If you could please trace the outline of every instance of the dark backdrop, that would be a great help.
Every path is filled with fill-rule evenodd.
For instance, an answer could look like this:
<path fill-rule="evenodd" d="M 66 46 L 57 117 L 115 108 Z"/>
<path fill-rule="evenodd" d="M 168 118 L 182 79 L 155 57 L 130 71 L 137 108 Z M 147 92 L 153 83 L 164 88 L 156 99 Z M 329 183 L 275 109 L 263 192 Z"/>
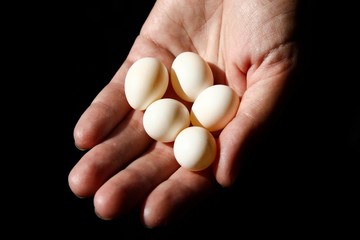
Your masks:
<path fill-rule="evenodd" d="M 239 236 L 264 234 L 269 236 L 309 234 L 314 230 L 318 233 L 338 231 L 338 215 L 347 210 L 344 201 L 334 201 L 340 195 L 343 200 L 349 197 L 340 179 L 344 169 L 338 166 L 359 160 L 359 116 L 358 99 L 350 80 L 341 85 L 338 70 L 331 65 L 321 64 L 324 59 L 326 64 L 334 61 L 331 54 L 322 55 L 329 52 L 323 39 L 332 39 L 334 31 L 328 31 L 328 18 L 316 17 L 319 8 L 314 1 L 305 1 L 299 35 L 301 43 L 301 62 L 294 86 L 276 122 L 247 156 L 246 163 L 239 178 L 233 187 L 223 190 L 194 209 L 177 222 L 164 228 L 150 230 L 142 227 L 136 212 L 127 218 L 111 221 L 103 221 L 95 216 L 91 199 L 77 199 L 67 186 L 67 175 L 83 153 L 74 147 L 72 132 L 77 120 L 95 96 L 111 78 L 124 60 L 154 1 L 128 1 L 125 6 L 123 1 L 93 1 L 80 4 L 62 3 L 44 6 L 46 14 L 35 23 L 41 22 L 41 38 L 37 43 L 44 51 L 41 68 L 46 75 L 42 89 L 51 89 L 53 93 L 46 94 L 49 100 L 42 110 L 50 113 L 42 122 L 52 122 L 43 126 L 46 138 L 42 138 L 42 160 L 36 164 L 36 170 L 30 174 L 37 180 L 27 191 L 37 189 L 39 194 L 22 195 L 19 202 L 32 212 L 17 219 L 16 224 L 26 223 L 35 226 L 26 232 L 50 236 L 69 237 L 73 235 L 86 237 L 99 236 L 117 239 L 177 239 L 191 237 L 221 237 L 228 240 L 231 236 Z"/>

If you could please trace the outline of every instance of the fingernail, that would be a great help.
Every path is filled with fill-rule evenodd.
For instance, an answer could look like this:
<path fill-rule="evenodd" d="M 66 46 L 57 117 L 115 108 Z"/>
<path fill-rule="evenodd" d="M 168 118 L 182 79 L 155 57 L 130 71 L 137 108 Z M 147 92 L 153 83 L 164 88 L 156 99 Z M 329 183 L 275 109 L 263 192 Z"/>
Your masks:
<path fill-rule="evenodd" d="M 86 149 L 79 148 L 76 144 L 77 143 L 74 144 L 77 149 L 81 151 L 85 151 Z"/>

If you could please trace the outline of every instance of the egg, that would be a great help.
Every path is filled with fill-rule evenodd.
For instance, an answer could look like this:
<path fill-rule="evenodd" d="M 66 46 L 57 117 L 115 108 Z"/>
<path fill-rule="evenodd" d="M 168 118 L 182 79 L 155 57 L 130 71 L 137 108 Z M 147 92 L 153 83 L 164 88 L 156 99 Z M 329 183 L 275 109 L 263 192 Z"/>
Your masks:
<path fill-rule="evenodd" d="M 199 171 L 204 169 L 210 166 L 214 161 L 216 157 L 217 151 L 217 147 L 215 139 L 211 133 L 206 129 L 202 127 L 195 126 L 191 126 L 184 129 L 179 133 L 175 139 L 173 149 L 175 158 L 181 167 L 185 168 L 192 171 Z"/>
<path fill-rule="evenodd" d="M 227 85 L 219 84 L 208 87 L 202 91 L 198 96 L 192 105 L 190 114 L 191 124 L 195 126 L 200 126 L 205 128 L 212 132 L 223 129 L 235 116 L 240 102 L 240 99 L 233 89 Z"/>
<path fill-rule="evenodd" d="M 166 91 L 169 83 L 169 74 L 167 69 L 163 63 L 159 59 L 152 57 L 145 57 L 139 59 L 132 64 L 128 70 L 125 79 L 124 87 L 125 93 L 126 98 L 130 106 L 134 109 L 140 110 L 144 110 L 154 101 L 158 99 L 162 98 Z"/>
<path fill-rule="evenodd" d="M 213 85 L 214 81 L 213 74 L 210 67 L 206 61 L 202 57 L 196 53 L 192 52 L 183 52 L 177 55 L 172 64 L 171 69 L 170 76 L 170 80 L 174 90 L 179 97 L 188 102 L 193 102 L 201 91 L 210 86 Z"/>
<path fill-rule="evenodd" d="M 145 130 L 150 137 L 158 141 L 163 142 L 170 142 L 174 141 L 179 132 L 190 125 L 190 115 L 189 111 L 185 105 L 179 101 L 171 98 L 163 98 L 158 100 L 157 100 L 150 104 L 145 111 L 143 117 L 143 125 Z"/>

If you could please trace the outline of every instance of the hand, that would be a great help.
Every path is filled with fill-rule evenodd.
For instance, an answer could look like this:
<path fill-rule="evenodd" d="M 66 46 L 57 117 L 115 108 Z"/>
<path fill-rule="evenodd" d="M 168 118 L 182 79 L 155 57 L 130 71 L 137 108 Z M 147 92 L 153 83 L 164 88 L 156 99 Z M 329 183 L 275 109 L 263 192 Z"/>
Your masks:
<path fill-rule="evenodd" d="M 80 197 L 94 197 L 94 205 L 96 213 L 103 220 L 123 216 L 136 207 L 141 207 L 142 221 L 148 227 L 159 226 L 179 216 L 182 212 L 210 194 L 218 188 L 231 186 L 237 177 L 241 164 L 241 155 L 250 139 L 265 125 L 274 111 L 286 88 L 298 60 L 297 45 L 293 38 L 296 22 L 297 0 L 277 0 L 273 1 L 253 0 L 223 1 L 157 0 L 132 47 L 127 58 L 111 80 L 96 97 L 80 118 L 74 130 L 75 145 L 80 149 L 88 150 L 71 171 L 69 175 L 69 185 L 74 194 Z M 233 88 L 242 99 L 236 117 L 218 134 L 217 141 L 219 154 L 212 167 L 200 172 L 193 172 L 180 168 L 173 155 L 172 144 L 153 141 L 145 132 L 142 123 L 143 111 L 135 111 L 128 105 L 124 92 L 124 78 L 131 64 L 138 59 L 147 56 L 157 57 L 166 65 L 169 70 L 174 59 L 178 54 L 185 51 L 194 51 L 210 63 L 216 82 L 226 84 Z"/>

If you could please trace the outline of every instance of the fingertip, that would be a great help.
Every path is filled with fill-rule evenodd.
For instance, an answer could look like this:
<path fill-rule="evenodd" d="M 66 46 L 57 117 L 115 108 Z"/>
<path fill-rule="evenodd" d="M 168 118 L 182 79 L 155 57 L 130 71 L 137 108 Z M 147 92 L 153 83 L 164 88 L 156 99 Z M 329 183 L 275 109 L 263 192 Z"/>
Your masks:
<path fill-rule="evenodd" d="M 89 136 L 85 134 L 87 132 L 83 129 L 78 128 L 80 127 L 75 127 L 73 134 L 74 142 L 75 147 L 79 150 L 81 151 L 85 151 L 90 148 L 92 147 L 92 143 L 88 140 L 91 139 L 90 136 Z"/>
<path fill-rule="evenodd" d="M 81 194 L 81 190 L 80 192 L 81 186 L 81 181 L 80 177 L 76 174 L 74 173 L 74 169 L 73 171 L 72 169 L 68 175 L 68 185 L 70 189 L 73 193 L 73 194 L 79 198 L 85 198 L 85 196 Z"/>
<path fill-rule="evenodd" d="M 151 229 L 158 228 L 166 225 L 166 221 L 164 221 L 164 219 L 159 216 L 161 215 L 156 212 L 153 208 L 149 206 L 145 206 L 144 210 L 143 208 L 142 219 L 141 217 L 142 223 L 146 228 Z"/>
<path fill-rule="evenodd" d="M 81 151 L 85 151 L 88 149 L 84 148 L 79 147 L 77 143 L 75 141 L 74 143 L 75 147 L 79 150 Z"/>
<path fill-rule="evenodd" d="M 109 201 L 111 201 L 106 194 L 99 194 L 99 192 L 97 192 L 94 197 L 93 201 L 94 207 L 94 211 L 97 217 L 98 217 L 103 220 L 107 220 L 105 221 L 111 220 L 115 218 L 114 212 L 111 207 L 108 207 L 111 205 Z"/>
<path fill-rule="evenodd" d="M 100 211 L 96 211 L 98 210 L 94 207 L 94 212 L 96 216 L 100 219 L 105 221 L 109 221 L 113 220 L 113 218 L 107 217 L 103 215 L 101 215 L 103 214 L 98 212 Z"/>
<path fill-rule="evenodd" d="M 141 214 L 141 220 L 145 228 L 152 229 L 164 227 L 170 222 L 169 217 L 175 218 L 174 214 L 171 210 L 172 203 L 170 199 L 169 191 L 162 192 L 159 194 L 155 192 L 150 195 L 146 199 L 143 204 Z"/>
<path fill-rule="evenodd" d="M 229 187 L 233 185 L 237 178 L 239 173 L 239 168 L 238 164 L 234 163 L 231 167 L 226 168 L 222 166 L 218 165 L 214 166 L 213 171 L 214 169 L 214 174 L 217 182 L 223 187 Z"/>
<path fill-rule="evenodd" d="M 146 228 L 151 229 L 155 228 L 156 224 L 154 224 L 151 220 L 151 210 L 147 207 L 145 207 L 142 214 L 141 219 L 142 223 Z"/>
<path fill-rule="evenodd" d="M 82 166 L 78 164 L 71 170 L 68 176 L 68 185 L 71 190 L 77 197 L 81 198 L 85 198 L 93 196 L 99 187 L 98 183 L 96 181 L 96 177 L 95 179 L 89 170 L 90 169 L 85 168 Z"/>

